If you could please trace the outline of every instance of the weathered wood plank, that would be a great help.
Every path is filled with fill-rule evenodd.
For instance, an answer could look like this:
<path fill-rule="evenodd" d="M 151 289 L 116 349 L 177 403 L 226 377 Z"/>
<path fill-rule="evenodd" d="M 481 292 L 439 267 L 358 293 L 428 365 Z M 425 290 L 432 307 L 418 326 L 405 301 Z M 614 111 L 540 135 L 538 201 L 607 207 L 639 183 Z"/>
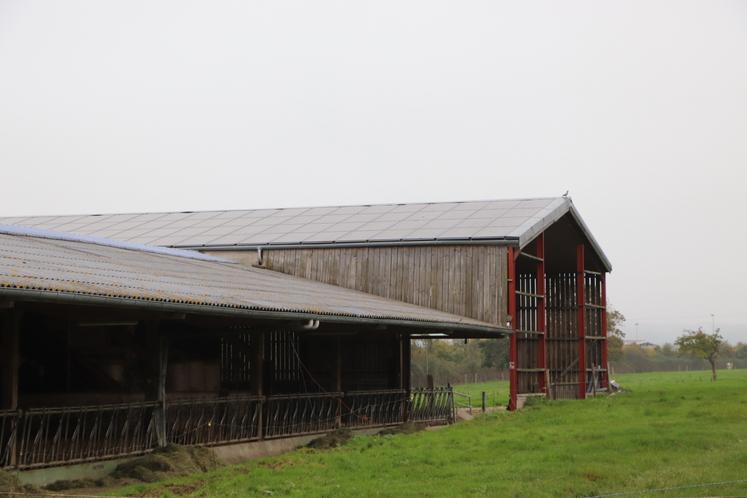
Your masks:
<path fill-rule="evenodd" d="M 265 250 L 264 257 L 266 266 L 274 270 L 374 294 L 494 323 L 505 324 L 507 312 L 506 263 L 506 249 L 498 246 L 413 246 L 307 249 L 281 249 Z"/>

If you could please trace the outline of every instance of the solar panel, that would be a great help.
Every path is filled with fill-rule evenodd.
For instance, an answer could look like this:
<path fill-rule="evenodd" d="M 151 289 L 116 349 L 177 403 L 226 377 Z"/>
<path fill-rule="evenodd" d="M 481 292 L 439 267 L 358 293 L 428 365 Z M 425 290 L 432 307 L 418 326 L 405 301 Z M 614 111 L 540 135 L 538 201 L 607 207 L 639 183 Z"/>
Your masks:
<path fill-rule="evenodd" d="M 0 218 L 0 223 L 14 223 L 48 229 L 58 227 L 63 231 L 145 243 L 181 246 L 292 243 L 303 243 L 420 240 L 438 238 L 451 240 L 478 237 L 503 238 L 509 236 L 521 226 L 538 222 L 554 209 L 566 209 L 570 201 L 563 198 L 544 198 L 540 199 L 518 199 L 466 202 L 422 203 L 275 209 L 158 213 L 138 213 L 122 214 Z"/>

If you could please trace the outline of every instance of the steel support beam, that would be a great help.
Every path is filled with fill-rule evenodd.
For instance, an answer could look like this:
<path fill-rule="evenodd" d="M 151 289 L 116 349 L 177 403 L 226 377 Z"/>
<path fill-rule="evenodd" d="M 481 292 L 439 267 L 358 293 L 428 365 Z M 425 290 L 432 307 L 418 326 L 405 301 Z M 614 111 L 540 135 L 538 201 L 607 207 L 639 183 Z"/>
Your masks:
<path fill-rule="evenodd" d="M 543 370 L 540 374 L 539 384 L 540 390 L 546 394 L 549 398 L 546 357 L 547 359 L 547 339 L 546 316 L 545 266 L 544 233 L 541 233 L 536 240 L 536 250 L 537 262 L 536 293 L 541 296 L 537 300 L 537 331 L 542 333 L 539 337 L 540 343 L 538 349 L 537 367 Z"/>
<path fill-rule="evenodd" d="M 609 389 L 609 375 L 608 352 L 607 323 L 607 310 L 606 287 L 606 273 L 601 273 L 601 305 L 603 308 L 601 322 L 601 333 L 604 338 L 602 342 L 602 366 L 604 370 L 602 378 L 602 389 Z"/>
<path fill-rule="evenodd" d="M 518 356 L 517 333 L 517 325 L 518 321 L 516 315 L 517 310 L 516 301 L 516 265 L 515 250 L 512 246 L 507 248 L 508 280 L 508 314 L 510 318 L 510 324 L 512 331 L 510 338 L 509 349 L 509 369 L 510 391 L 509 410 L 515 410 L 517 407 L 518 391 L 518 373 L 517 368 Z"/>
<path fill-rule="evenodd" d="M 577 328 L 578 350 L 578 397 L 585 400 L 586 394 L 586 354 L 585 321 L 585 244 L 578 244 L 576 252 L 576 280 Z"/>

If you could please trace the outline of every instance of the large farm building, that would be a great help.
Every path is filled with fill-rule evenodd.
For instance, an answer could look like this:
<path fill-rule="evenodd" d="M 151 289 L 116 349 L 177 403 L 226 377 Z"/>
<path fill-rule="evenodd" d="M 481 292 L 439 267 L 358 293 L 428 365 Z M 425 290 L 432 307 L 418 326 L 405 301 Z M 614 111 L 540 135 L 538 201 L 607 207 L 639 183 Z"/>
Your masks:
<path fill-rule="evenodd" d="M 397 424 L 407 420 L 448 423 L 453 417 L 453 402 L 449 388 L 413 389 L 410 384 L 410 341 L 414 338 L 510 338 L 510 409 L 518 408 L 526 397 L 584 398 L 589 392 L 608 388 L 604 276 L 612 267 L 569 198 L 223 211 L 0 218 L 0 468 L 28 469 L 119 457 L 146 452 L 166 443 L 211 445 L 244 444 L 323 432 L 339 427 L 366 428 Z"/>

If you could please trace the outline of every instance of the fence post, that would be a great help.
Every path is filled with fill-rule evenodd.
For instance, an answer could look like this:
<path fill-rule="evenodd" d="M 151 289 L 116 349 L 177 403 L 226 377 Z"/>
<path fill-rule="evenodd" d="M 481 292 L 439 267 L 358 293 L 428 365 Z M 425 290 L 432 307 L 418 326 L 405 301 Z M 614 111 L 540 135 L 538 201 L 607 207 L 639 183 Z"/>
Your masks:
<path fill-rule="evenodd" d="M 252 336 L 250 346 L 252 348 L 251 369 L 251 392 L 255 395 L 259 397 L 258 404 L 258 439 L 262 440 L 264 437 L 265 400 L 266 401 L 264 389 L 264 360 L 265 338 L 265 331 L 260 331 Z"/>
<path fill-rule="evenodd" d="M 10 437 L 8 451 L 9 459 L 8 464 L 10 468 L 17 468 L 19 460 L 20 447 L 19 440 L 19 433 L 21 432 L 23 425 L 22 423 L 23 419 L 23 411 L 19 409 L 16 412 L 16 417 L 13 423 L 12 432 Z"/>
<path fill-rule="evenodd" d="M 263 432 L 264 430 L 263 424 L 264 414 L 264 397 L 260 397 L 257 402 L 258 417 L 257 420 L 257 434 L 258 440 L 262 440 L 264 436 Z"/>
<path fill-rule="evenodd" d="M 168 338 L 163 335 L 159 335 L 158 362 L 158 398 L 159 406 L 158 429 L 158 443 L 159 447 L 165 447 L 168 443 L 166 412 L 166 384 L 168 356 Z"/>
<path fill-rule="evenodd" d="M 450 411 L 451 415 L 451 419 L 448 423 L 454 423 L 456 420 L 457 411 L 455 403 L 453 388 L 453 387 L 449 386 L 448 389 L 448 398 L 449 396 L 451 410 Z"/>
<path fill-rule="evenodd" d="M 20 352 L 19 331 L 22 313 L 14 308 L 14 303 L 1 303 L 9 308 L 0 313 L 0 409 L 16 410 L 16 417 L 12 430 L 7 449 L 9 458 L 8 464 L 12 469 L 17 466 L 19 449 L 18 434 L 22 427 L 22 411 L 18 409 Z"/>
<path fill-rule="evenodd" d="M 342 350 L 341 339 L 338 335 L 336 338 L 336 393 L 342 393 L 343 388 L 342 381 Z M 343 394 L 340 395 L 337 400 L 336 418 L 335 425 L 338 429 L 342 427 Z"/>
<path fill-rule="evenodd" d="M 483 413 L 487 412 L 486 411 L 486 406 L 487 402 L 486 397 L 487 399 L 487 393 L 484 391 L 482 391 L 481 394 L 481 408 Z"/>

